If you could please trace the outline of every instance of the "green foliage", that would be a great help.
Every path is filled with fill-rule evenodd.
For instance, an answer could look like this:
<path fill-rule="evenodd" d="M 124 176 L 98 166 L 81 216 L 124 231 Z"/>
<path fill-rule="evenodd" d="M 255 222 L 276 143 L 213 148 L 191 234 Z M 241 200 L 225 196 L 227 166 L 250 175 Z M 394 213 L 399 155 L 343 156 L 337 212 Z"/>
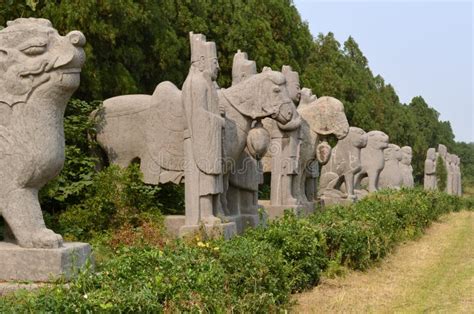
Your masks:
<path fill-rule="evenodd" d="M 437 157 L 436 169 L 437 187 L 439 191 L 446 191 L 447 183 L 447 172 L 446 165 L 444 161 L 441 156 Z"/>
<path fill-rule="evenodd" d="M 356 269 L 365 269 L 385 256 L 397 243 L 419 236 L 426 227 L 444 213 L 461 210 L 462 204 L 460 198 L 437 192 L 428 192 L 416 189 L 403 189 L 399 191 L 383 191 L 368 197 L 349 207 L 337 206 L 331 207 L 322 213 L 308 218 L 315 224 L 321 226 L 328 245 L 328 256 L 333 260 L 339 261 L 343 265 Z"/>
<path fill-rule="evenodd" d="M 291 267 L 290 285 L 292 292 L 301 291 L 316 285 L 319 281 L 321 272 L 325 267 L 327 263 L 327 259 L 325 255 L 325 239 L 322 231 L 308 220 L 304 219 L 299 219 L 293 214 L 287 212 L 284 217 L 272 223 L 266 228 L 261 228 L 249 230 L 245 236 L 270 243 L 274 248 L 282 251 L 283 255 Z"/>
<path fill-rule="evenodd" d="M 87 240 L 97 234 L 126 225 L 133 227 L 139 226 L 145 222 L 154 221 L 159 221 L 161 216 L 160 204 L 156 203 L 156 197 L 159 187 L 146 185 L 141 182 L 141 174 L 138 165 L 134 164 L 123 170 L 116 166 L 112 166 L 97 174 L 91 184 L 87 187 L 83 201 L 79 204 L 73 205 L 59 215 L 57 230 L 68 239 L 78 239 Z"/>
<path fill-rule="evenodd" d="M 120 246 L 110 253 L 108 258 L 97 259 L 97 272 L 86 271 L 67 285 L 45 287 L 37 292 L 18 293 L 7 297 L 0 298 L 0 313 L 30 312 L 238 312 L 273 312 L 290 307 L 290 292 L 305 289 L 317 284 L 322 271 L 330 275 L 343 274 L 346 268 L 365 269 L 386 255 L 397 243 L 416 237 L 434 220 L 444 213 L 460 210 L 464 204 L 460 198 L 443 193 L 412 190 L 382 191 L 348 207 L 335 206 L 306 218 L 297 219 L 294 215 L 288 214 L 263 228 L 248 231 L 244 236 L 238 236 L 229 241 L 217 240 L 205 242 L 198 237 L 188 242 L 176 240 L 160 246 Z M 133 198 L 136 203 L 143 201 Z"/>
<path fill-rule="evenodd" d="M 95 167 L 97 160 L 91 153 L 91 148 L 95 144 L 88 139 L 89 135 L 93 133 L 93 126 L 92 122 L 89 118 L 90 113 L 100 106 L 100 102 L 89 102 L 73 99 L 67 105 L 64 122 L 64 129 L 66 141 L 65 162 L 64 167 L 58 177 L 48 183 L 40 192 L 40 200 L 42 204 L 42 208 L 50 213 L 58 212 L 64 210 L 69 206 L 81 202 L 85 197 L 85 192 L 88 186 L 92 184 L 96 172 Z"/>
<path fill-rule="evenodd" d="M 317 96 L 329 95 L 340 99 L 344 104 L 350 125 L 358 126 L 368 131 L 376 129 L 386 132 L 392 142 L 403 146 L 408 145 L 413 147 L 413 163 L 415 179 L 421 183 L 426 150 L 443 142 L 450 151 L 458 152 L 469 166 L 463 168 L 463 177 L 474 182 L 474 167 L 467 160 L 474 150 L 454 142 L 454 136 L 449 122 L 439 121 L 439 113 L 429 106 L 422 97 L 414 97 L 408 105 L 401 104 L 393 86 L 387 84 L 380 75 L 374 76 L 369 67 L 367 60 L 354 38 L 350 37 L 341 45 L 332 33 L 320 34 L 314 39 L 290 0 L 270 0 L 266 1 L 250 0 L 182 1 L 166 0 L 158 2 L 150 0 L 139 1 L 127 0 L 120 1 L 108 0 L 100 1 L 48 0 L 7 0 L 0 4 L 0 25 L 5 25 L 6 21 L 18 17 L 38 16 L 50 19 L 62 35 L 76 28 L 83 31 L 87 39 L 86 51 L 87 61 L 83 71 L 81 85 L 76 97 L 87 100 L 100 99 L 123 94 L 138 93 L 152 93 L 158 83 L 168 80 L 181 87 L 189 68 L 189 31 L 202 32 L 211 40 L 216 41 L 221 71 L 218 82 L 222 87 L 230 86 L 232 59 L 238 48 L 246 51 L 259 67 L 268 66 L 278 69 L 285 64 L 290 64 L 301 74 L 302 86 L 310 87 Z M 68 155 L 78 155 L 74 150 L 69 150 Z M 71 191 L 64 191 L 65 195 L 76 190 Z"/>

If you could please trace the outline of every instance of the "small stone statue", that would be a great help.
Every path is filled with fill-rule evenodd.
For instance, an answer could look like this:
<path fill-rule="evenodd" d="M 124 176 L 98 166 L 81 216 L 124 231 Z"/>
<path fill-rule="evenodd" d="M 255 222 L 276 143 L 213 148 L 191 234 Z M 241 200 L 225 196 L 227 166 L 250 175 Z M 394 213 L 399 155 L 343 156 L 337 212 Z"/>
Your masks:
<path fill-rule="evenodd" d="M 402 155 L 401 150 L 399 146 L 394 144 L 389 144 L 387 148 L 384 151 L 384 167 L 380 174 L 379 183 L 379 188 L 384 188 L 399 189 L 403 183 L 403 179 L 401 170 L 400 166 L 400 162 L 402 159 Z"/>
<path fill-rule="evenodd" d="M 427 190 L 436 190 L 437 188 L 436 166 L 437 160 L 437 155 L 435 149 L 436 148 L 430 148 L 427 150 L 427 154 L 424 166 L 424 189 Z"/>
<path fill-rule="evenodd" d="M 320 194 L 322 198 L 340 199 L 333 202 L 338 203 L 344 199 L 355 200 L 356 198 L 354 191 L 354 175 L 361 170 L 361 149 L 366 146 L 368 137 L 364 130 L 356 127 L 350 127 L 348 135 L 344 138 L 340 140 L 332 150 L 331 156 L 327 164 L 323 166 L 321 170 L 320 187 Z M 341 192 L 341 184 L 345 184 L 346 193 Z"/>
<path fill-rule="evenodd" d="M 414 187 L 413 169 L 411 164 L 412 158 L 412 148 L 409 146 L 405 146 L 401 148 L 402 158 L 400 162 L 400 168 L 402 176 L 403 181 L 402 186 L 411 188 Z"/>
<path fill-rule="evenodd" d="M 356 190 L 361 190 L 361 182 L 364 177 L 368 177 L 368 192 L 376 192 L 379 188 L 379 178 L 380 174 L 383 169 L 385 164 L 383 151 L 388 147 L 389 137 L 384 132 L 378 131 L 371 131 L 366 134 L 368 138 L 366 147 L 361 150 L 361 170 L 355 175 L 354 184 Z M 360 194 L 366 194 L 362 190 Z"/>
<path fill-rule="evenodd" d="M 80 83 L 80 72 L 85 60 L 84 46 L 85 38 L 81 32 L 73 31 L 65 36 L 60 36 L 47 19 L 20 18 L 7 23 L 7 27 L 0 31 L 0 212 L 7 225 L 6 239 L 26 248 L 58 248 L 62 246 L 63 240 L 61 236 L 46 228 L 38 199 L 38 191 L 47 183 L 59 174 L 63 166 L 65 158 L 65 145 L 63 123 L 63 116 L 67 102 Z"/>

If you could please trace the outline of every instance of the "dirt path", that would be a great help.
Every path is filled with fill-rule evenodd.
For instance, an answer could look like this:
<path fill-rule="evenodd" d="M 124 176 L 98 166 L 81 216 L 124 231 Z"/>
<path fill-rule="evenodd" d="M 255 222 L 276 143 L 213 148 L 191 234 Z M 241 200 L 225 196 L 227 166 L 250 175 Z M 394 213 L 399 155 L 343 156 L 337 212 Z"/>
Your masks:
<path fill-rule="evenodd" d="M 373 268 L 366 272 L 351 272 L 344 278 L 324 279 L 320 285 L 312 290 L 295 296 L 298 305 L 292 310 L 296 313 L 413 313 L 431 312 L 454 313 L 474 313 L 474 212 L 461 212 L 451 214 L 442 218 L 440 222 L 433 224 L 421 239 L 401 245 L 393 254 L 389 256 L 377 267 Z"/>

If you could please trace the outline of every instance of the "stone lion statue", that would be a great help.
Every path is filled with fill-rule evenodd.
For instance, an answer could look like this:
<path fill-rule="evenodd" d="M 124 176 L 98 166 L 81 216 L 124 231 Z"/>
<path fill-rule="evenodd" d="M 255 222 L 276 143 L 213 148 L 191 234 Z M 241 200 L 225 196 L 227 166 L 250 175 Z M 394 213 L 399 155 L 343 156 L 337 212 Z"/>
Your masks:
<path fill-rule="evenodd" d="M 16 242 L 19 246 L 31 248 L 56 248 L 62 245 L 62 237 L 51 230 L 46 228 L 38 199 L 38 190 L 60 173 L 65 159 L 64 146 L 63 116 L 67 102 L 80 83 L 80 72 L 85 60 L 84 46 L 85 38 L 81 32 L 73 31 L 61 37 L 48 20 L 31 18 L 20 18 L 7 23 L 7 27 L 0 31 L 0 212 L 8 226 L 5 235 L 6 240 Z"/>
<path fill-rule="evenodd" d="M 367 133 L 367 146 L 361 150 L 361 169 L 355 176 L 355 181 L 354 185 L 356 190 L 361 190 L 361 182 L 364 177 L 368 177 L 368 192 L 373 192 L 378 190 L 378 184 L 380 173 L 384 167 L 385 163 L 383 150 L 388 147 L 389 141 L 388 135 L 381 131 L 371 131 Z"/>
<path fill-rule="evenodd" d="M 360 157 L 362 148 L 366 147 L 368 137 L 364 130 L 356 127 L 350 127 L 348 135 L 339 141 L 333 149 L 328 163 L 322 167 L 320 181 L 320 195 L 335 194 L 342 198 L 355 199 L 354 188 L 354 175 L 361 170 L 361 162 Z M 346 193 L 340 192 L 342 184 L 345 184 Z"/>

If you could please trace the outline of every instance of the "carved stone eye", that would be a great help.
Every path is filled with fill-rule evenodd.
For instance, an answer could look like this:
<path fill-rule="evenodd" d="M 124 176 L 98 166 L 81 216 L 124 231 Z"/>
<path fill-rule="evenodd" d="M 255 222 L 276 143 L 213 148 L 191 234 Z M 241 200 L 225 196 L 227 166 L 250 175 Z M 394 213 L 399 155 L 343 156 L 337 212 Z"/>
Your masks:
<path fill-rule="evenodd" d="M 278 93 L 282 90 L 278 87 L 274 87 L 273 90 L 274 93 Z"/>
<path fill-rule="evenodd" d="M 24 54 L 29 55 L 38 55 L 43 53 L 46 52 L 47 49 L 46 44 L 36 44 L 32 45 L 29 45 L 21 50 Z"/>

